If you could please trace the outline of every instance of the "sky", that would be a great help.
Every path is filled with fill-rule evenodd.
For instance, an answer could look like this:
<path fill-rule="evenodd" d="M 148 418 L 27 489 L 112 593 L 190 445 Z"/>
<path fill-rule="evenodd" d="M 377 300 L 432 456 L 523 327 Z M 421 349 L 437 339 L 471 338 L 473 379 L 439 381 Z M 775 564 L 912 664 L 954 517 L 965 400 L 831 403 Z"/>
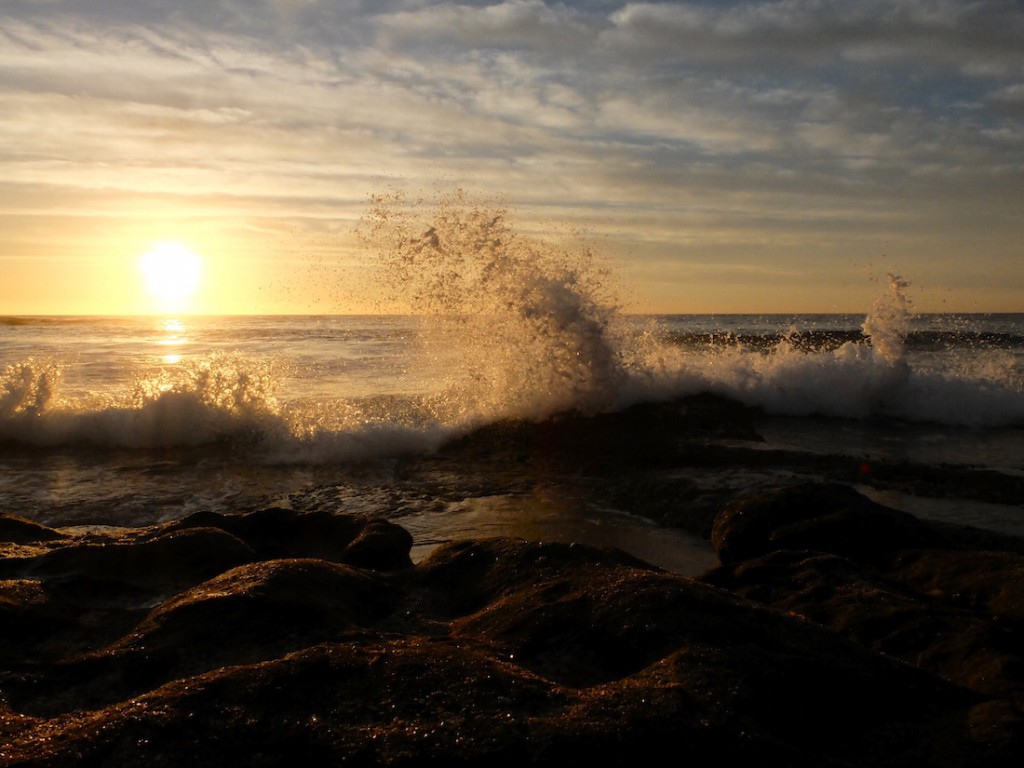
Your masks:
<path fill-rule="evenodd" d="M 412 0 L 0 0 L 0 314 L 114 314 L 161 311 L 137 266 L 144 255 L 169 240 L 200 255 L 204 271 L 185 310 L 207 313 L 347 313 L 376 309 L 374 257 L 354 234 L 372 195 L 396 189 L 419 195 L 454 188 L 505 201 L 526 234 L 558 240 L 583 232 L 614 272 L 627 310 L 645 312 L 856 312 L 867 308 L 888 271 L 907 277 L 919 311 L 1024 311 L 1024 4 L 1016 0 L 780 0 L 776 2 L 427 2 Z"/>

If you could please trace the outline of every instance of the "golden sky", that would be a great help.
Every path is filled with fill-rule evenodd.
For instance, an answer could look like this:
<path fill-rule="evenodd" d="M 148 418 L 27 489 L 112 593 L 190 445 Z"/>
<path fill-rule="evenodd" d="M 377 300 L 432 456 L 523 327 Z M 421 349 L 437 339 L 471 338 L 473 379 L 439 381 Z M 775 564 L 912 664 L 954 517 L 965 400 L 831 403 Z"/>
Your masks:
<path fill-rule="evenodd" d="M 174 241 L 202 256 L 202 282 L 180 309 L 204 313 L 357 312 L 374 310 L 374 260 L 352 233 L 372 194 L 396 187 L 414 191 L 453 186 L 506 200 L 524 228 L 554 237 L 582 229 L 612 263 L 630 310 L 673 312 L 863 311 L 878 288 L 871 280 L 893 270 L 910 278 L 921 311 L 1024 311 L 1024 5 L 1010 0 L 780 0 L 776 2 L 459 2 L 303 0 L 48 0 L 0 0 L 0 315 L 161 312 L 138 262 L 160 242 Z"/>

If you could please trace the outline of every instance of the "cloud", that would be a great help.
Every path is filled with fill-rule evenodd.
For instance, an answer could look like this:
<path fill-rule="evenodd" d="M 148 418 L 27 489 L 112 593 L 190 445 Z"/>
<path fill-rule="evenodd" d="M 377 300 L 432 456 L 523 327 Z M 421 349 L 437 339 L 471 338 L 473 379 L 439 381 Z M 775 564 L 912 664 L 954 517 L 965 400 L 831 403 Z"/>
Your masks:
<path fill-rule="evenodd" d="M 435 177 L 503 193 L 526 208 L 609 229 L 638 244 L 717 243 L 732 235 L 737 246 L 784 239 L 818 248 L 830 232 L 916 233 L 929 243 L 942 241 L 933 231 L 983 209 L 995 210 L 1024 194 L 1024 50 L 1024 11 L 1016 2 L 928 0 L 779 0 L 775 2 L 475 2 L 278 0 L 159 3 L 154 0 L 95 0 L 91 3 L 7 1 L 0 20 L 0 166 L 7 183 L 78 194 L 82 212 L 116 216 L 115 203 L 89 208 L 89 193 L 116 191 L 127 206 L 132 195 L 196 197 L 237 217 L 316 219 L 356 216 L 352 203 L 392 179 L 427 187 Z M 0 211 L 14 215 L 42 196 L 0 192 Z M 1009 218 L 987 226 L 1005 232 Z"/>
<path fill-rule="evenodd" d="M 763 3 L 629 3 L 610 16 L 615 27 L 604 34 L 610 43 L 655 57 L 669 54 L 686 61 L 697 58 L 755 66 L 767 59 L 773 67 L 803 65 L 847 59 L 860 62 L 880 62 L 913 58 L 917 64 L 966 67 L 1018 65 L 1020 60 L 1019 38 L 1024 29 L 1020 10 L 1012 0 L 994 0 L 966 3 L 955 0 L 866 0 L 854 4 L 837 0 L 783 0 Z"/>
<path fill-rule="evenodd" d="M 578 51 L 594 39 L 593 25 L 600 21 L 599 17 L 574 10 L 566 5 L 550 5 L 539 0 L 509 0 L 503 3 L 481 6 L 446 3 L 433 4 L 411 10 L 377 15 L 374 19 L 379 41 L 394 47 L 432 48 L 436 46 L 501 50 L 525 50 L 544 53 L 569 50 Z"/>

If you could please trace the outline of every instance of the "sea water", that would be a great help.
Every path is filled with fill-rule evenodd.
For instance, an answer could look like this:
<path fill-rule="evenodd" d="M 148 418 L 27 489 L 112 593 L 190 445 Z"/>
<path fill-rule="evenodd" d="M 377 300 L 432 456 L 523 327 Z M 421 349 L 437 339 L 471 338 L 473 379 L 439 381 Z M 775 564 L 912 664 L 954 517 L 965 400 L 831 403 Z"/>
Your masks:
<path fill-rule="evenodd" d="M 923 315 L 913 313 L 911 284 L 890 275 L 873 306 L 856 315 L 629 315 L 619 310 L 587 246 L 551 246 L 520 235 L 504 210 L 449 199 L 425 217 L 382 197 L 365 234 L 395 288 L 415 314 L 366 316 L 154 317 L 0 317 L 0 510 L 54 525 L 145 525 L 203 510 L 232 511 L 279 503 L 327 488 L 341 511 L 387 515 L 413 530 L 420 555 L 436 542 L 464 536 L 513 535 L 616 544 L 681 571 L 707 545 L 605 505 L 582 503 L 557 486 L 533 487 L 516 496 L 429 497 L 431 490 L 395 492 L 389 478 L 401 456 L 428 454 L 452 438 L 501 419 L 544 419 L 567 409 L 589 414 L 617 410 L 639 402 L 710 392 L 759 409 L 763 447 L 990 469 L 1008 475 L 1024 475 L 1024 315 Z M 1023 534 L 1024 500 L 998 504 L 885 493 L 862 489 L 911 512 Z"/>
<path fill-rule="evenodd" d="M 436 352 L 438 330 L 424 317 L 309 317 L 137 318 L 5 318 L 0 325 L 0 509 L 52 524 L 146 525 L 205 509 L 227 511 L 280 502 L 293 491 L 336 483 L 354 467 L 384 473 L 396 456 L 432 450 L 445 440 L 492 418 L 549 416 L 549 391 L 541 391 L 537 411 L 497 409 L 494 414 L 452 405 L 452 388 L 466 387 L 456 364 Z M 911 320 L 898 369 L 872 360 L 857 316 L 727 316 L 623 316 L 623 334 L 648 350 L 660 346 L 657 367 L 622 382 L 624 405 L 649 387 L 652 399 L 709 390 L 765 410 L 759 429 L 767 447 L 985 468 L 1024 475 L 1024 389 L 1024 315 L 918 316 Z M 421 543 L 467 536 L 510 534 L 622 544 L 637 535 L 642 551 L 651 535 L 673 539 L 672 546 L 689 547 L 684 537 L 614 514 L 553 503 L 540 492 L 525 509 L 506 500 L 463 501 L 408 520 Z M 945 518 L 1014 532 L 1024 509 L 950 502 Z M 381 514 L 383 503 L 352 494 L 346 509 Z M 913 499 L 889 496 L 881 499 L 917 512 Z M 928 500 L 924 512 L 942 513 L 940 501 Z"/>

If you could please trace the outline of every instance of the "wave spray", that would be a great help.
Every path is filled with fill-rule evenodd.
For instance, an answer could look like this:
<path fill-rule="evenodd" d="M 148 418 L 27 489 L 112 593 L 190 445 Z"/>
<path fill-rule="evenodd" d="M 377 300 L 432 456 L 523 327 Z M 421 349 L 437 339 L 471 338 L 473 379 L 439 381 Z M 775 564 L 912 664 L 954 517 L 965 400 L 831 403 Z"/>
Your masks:
<path fill-rule="evenodd" d="M 445 358 L 447 385 L 433 405 L 436 417 L 447 423 L 516 416 L 541 417 L 566 408 L 589 411 L 612 407 L 626 379 L 628 365 L 617 330 L 618 311 L 605 269 L 601 269 L 591 248 L 581 238 L 567 248 L 517 233 L 507 208 L 497 204 L 475 202 L 460 190 L 429 202 L 408 200 L 401 192 L 375 196 L 360 231 L 376 252 L 393 295 L 429 321 L 422 338 L 433 356 Z"/>

